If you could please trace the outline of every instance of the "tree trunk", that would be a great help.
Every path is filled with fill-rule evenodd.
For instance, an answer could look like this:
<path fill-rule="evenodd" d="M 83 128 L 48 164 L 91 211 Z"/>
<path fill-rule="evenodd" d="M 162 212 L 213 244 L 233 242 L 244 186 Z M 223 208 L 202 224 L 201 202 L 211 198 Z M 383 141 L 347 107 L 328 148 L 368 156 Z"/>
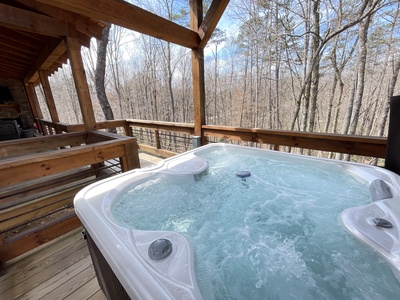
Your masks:
<path fill-rule="evenodd" d="M 388 96 L 386 101 L 385 102 L 383 111 L 380 119 L 381 119 L 378 130 L 378 136 L 383 136 L 384 134 L 387 121 L 389 113 L 389 108 L 390 98 L 393 96 L 400 69 L 400 60 L 395 63 L 395 64 L 391 79 L 389 86 Z"/>
<path fill-rule="evenodd" d="M 319 84 L 320 55 L 319 51 L 320 43 L 320 14 L 319 10 L 320 6 L 320 0 L 314 0 L 312 9 L 313 23 L 313 31 L 311 49 L 311 59 L 310 65 L 312 69 L 310 87 L 310 110 L 307 131 L 312 133 L 314 130 L 316 115 L 318 94 Z"/>
<path fill-rule="evenodd" d="M 359 45 L 357 61 L 358 62 L 357 73 L 356 91 L 351 122 L 348 134 L 354 135 L 356 131 L 362 102 L 363 98 L 365 82 L 365 74 L 367 54 L 367 45 L 368 29 L 370 24 L 371 14 L 359 24 L 359 30 L 358 34 L 359 38 Z"/>
<path fill-rule="evenodd" d="M 106 120 L 114 120 L 114 116 L 105 91 L 105 84 L 104 84 L 106 65 L 106 59 L 107 47 L 109 35 L 110 27 L 107 26 L 103 28 L 102 34 L 102 38 L 99 42 L 98 40 L 97 57 L 95 77 L 95 83 L 96 91 L 98 99 Z M 116 133 L 116 129 L 112 127 L 109 131 Z"/>

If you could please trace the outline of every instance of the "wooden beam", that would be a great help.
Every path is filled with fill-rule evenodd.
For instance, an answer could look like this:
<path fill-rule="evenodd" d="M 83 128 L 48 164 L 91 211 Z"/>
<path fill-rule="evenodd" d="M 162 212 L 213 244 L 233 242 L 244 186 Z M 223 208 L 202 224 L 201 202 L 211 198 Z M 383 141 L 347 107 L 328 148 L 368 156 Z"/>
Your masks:
<path fill-rule="evenodd" d="M 77 38 L 71 36 L 66 38 L 67 51 L 70 61 L 72 73 L 74 80 L 84 124 L 86 132 L 88 131 L 96 129 L 96 122 L 89 90 L 86 77 L 83 63 L 80 50 L 80 44 Z M 70 31 L 73 31 L 72 27 Z"/>
<path fill-rule="evenodd" d="M 0 26 L 16 30 L 19 30 L 31 33 L 39 34 L 47 36 L 57 37 L 61 37 L 66 35 L 67 31 L 67 26 L 66 22 L 60 21 L 53 18 L 36 13 L 31 12 L 3 4 L 0 4 Z"/>
<path fill-rule="evenodd" d="M 59 122 L 59 118 L 56 107 L 53 95 L 51 89 L 50 84 L 48 78 L 48 74 L 43 70 L 41 69 L 38 71 L 43 90 L 45 95 L 47 105 L 51 118 L 53 122 Z"/>
<path fill-rule="evenodd" d="M 37 80 L 38 73 L 37 73 L 39 69 L 46 69 L 50 67 L 55 61 L 57 61 L 60 56 L 64 54 L 66 50 L 64 41 L 61 39 L 50 39 L 48 43 L 44 47 L 39 55 L 31 67 L 30 71 L 27 74 L 24 79 L 24 83 L 33 82 Z"/>
<path fill-rule="evenodd" d="M 77 30 L 82 33 L 90 37 L 94 37 L 101 40 L 102 32 L 102 26 L 101 26 L 90 20 L 90 18 L 81 16 L 79 14 L 64 10 L 53 6 L 40 3 L 36 1 L 30 0 L 16 0 L 16 1 L 37 11 L 52 17 L 59 20 L 74 24 Z"/>
<path fill-rule="evenodd" d="M 84 1 L 80 0 L 37 0 L 37 2 L 47 4 L 96 19 L 111 23 L 160 39 L 186 47 L 193 49 L 197 48 L 200 42 L 200 38 L 197 32 L 197 26 L 196 31 L 190 30 L 170 21 L 156 15 L 141 8 L 122 0 L 88 0 Z"/>
<path fill-rule="evenodd" d="M 16 49 L 24 48 L 23 50 L 28 53 L 37 54 L 37 49 L 41 42 L 31 36 L 28 36 L 24 34 L 22 34 L 17 31 L 9 29 L 3 27 L 0 33 L 1 40 L 1 44 L 6 44 L 10 47 L 12 45 L 16 47 Z"/>
<path fill-rule="evenodd" d="M 213 0 L 213 1 L 204 19 L 199 28 L 199 35 L 201 39 L 199 46 L 199 48 L 204 48 L 207 44 L 218 23 L 230 1 L 231 0 Z"/>
<path fill-rule="evenodd" d="M 28 99 L 35 121 L 37 119 L 43 119 L 43 115 L 40 107 L 35 88 L 35 85 L 32 83 L 28 83 L 26 84 L 25 85 L 25 89 Z"/>
<path fill-rule="evenodd" d="M 192 49 L 192 67 L 193 89 L 194 113 L 194 134 L 201 137 L 202 142 L 204 142 L 203 139 L 202 126 L 205 125 L 205 92 L 204 69 L 204 52 L 203 48 Z M 196 30 L 202 22 L 202 0 L 190 0 L 190 25 L 192 30 Z"/>

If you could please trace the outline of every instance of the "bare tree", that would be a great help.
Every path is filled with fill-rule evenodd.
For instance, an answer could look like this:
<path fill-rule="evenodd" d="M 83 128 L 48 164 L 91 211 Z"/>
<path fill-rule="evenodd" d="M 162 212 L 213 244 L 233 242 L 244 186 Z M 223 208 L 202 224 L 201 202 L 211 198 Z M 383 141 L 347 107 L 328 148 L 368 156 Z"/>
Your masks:
<path fill-rule="evenodd" d="M 107 54 L 107 47 L 109 35 L 110 27 L 107 26 L 103 28 L 102 34 L 102 38 L 99 42 L 98 40 L 97 56 L 95 78 L 95 83 L 97 95 L 100 104 L 104 114 L 106 120 L 113 120 L 114 118 L 113 112 L 109 103 L 106 93 L 105 86 L 104 81 L 105 83 L 106 58 Z M 116 132 L 115 128 L 113 131 Z"/>

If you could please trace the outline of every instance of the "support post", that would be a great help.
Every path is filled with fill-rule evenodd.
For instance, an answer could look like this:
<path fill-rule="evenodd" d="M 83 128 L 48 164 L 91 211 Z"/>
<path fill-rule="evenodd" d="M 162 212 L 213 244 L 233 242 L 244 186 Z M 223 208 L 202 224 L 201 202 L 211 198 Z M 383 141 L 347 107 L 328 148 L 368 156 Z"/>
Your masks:
<path fill-rule="evenodd" d="M 202 48 L 198 48 L 196 49 L 192 49 L 192 71 L 193 83 L 194 117 L 194 134 L 201 137 L 202 144 L 206 144 L 206 141 L 202 131 L 202 126 L 205 125 L 205 94 L 204 71 L 204 52 Z M 203 13 L 202 0 L 190 0 L 190 25 L 191 29 L 197 32 L 202 22 L 203 17 Z"/>
<path fill-rule="evenodd" d="M 161 144 L 160 140 L 159 133 L 158 129 L 154 129 L 154 145 L 156 149 L 161 149 Z"/>
<path fill-rule="evenodd" d="M 396 173 L 400 175 L 400 117 L 399 119 L 400 111 L 400 95 L 396 96 L 390 97 L 390 111 L 388 133 L 387 144 L 386 149 L 385 168 Z"/>
<path fill-rule="evenodd" d="M 120 157 L 122 171 L 125 172 L 138 168 L 140 168 L 140 163 L 138 150 L 139 148 L 136 139 L 131 143 L 125 144 L 125 155 L 122 157 Z"/>
<path fill-rule="evenodd" d="M 80 50 L 81 50 L 81 46 L 77 37 L 77 33 L 75 28 L 71 25 L 69 25 L 69 32 L 71 36 L 66 36 L 66 45 L 69 59 L 70 59 L 72 73 L 74 80 L 84 124 L 86 131 L 95 130 L 96 128 L 96 122 L 89 90 L 86 77 L 83 63 Z"/>
<path fill-rule="evenodd" d="M 42 124 L 36 120 L 40 119 L 39 120 L 43 119 L 43 115 L 39 103 L 35 89 L 35 85 L 32 83 L 28 83 L 26 84 L 25 85 L 25 91 L 27 95 L 30 106 L 31 107 L 34 119 L 37 123 L 38 128 L 41 133 L 44 133 L 44 131 L 41 125 Z"/>
<path fill-rule="evenodd" d="M 53 123 L 57 123 L 59 122 L 59 118 L 56 107 L 53 95 L 51 89 L 50 84 L 48 79 L 48 75 L 44 70 L 40 69 L 41 70 L 38 70 L 39 75 L 43 90 L 45 95 L 46 101 L 51 118 Z"/>

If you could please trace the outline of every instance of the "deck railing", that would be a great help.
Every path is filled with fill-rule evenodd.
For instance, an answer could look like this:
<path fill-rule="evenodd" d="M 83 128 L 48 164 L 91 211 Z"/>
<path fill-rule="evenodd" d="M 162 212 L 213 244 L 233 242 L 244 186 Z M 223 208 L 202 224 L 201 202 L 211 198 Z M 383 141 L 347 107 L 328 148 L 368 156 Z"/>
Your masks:
<path fill-rule="evenodd" d="M 322 150 L 327 157 L 338 157 L 338 154 L 343 154 L 367 157 L 369 162 L 385 158 L 387 139 L 383 137 L 374 137 L 334 134 L 300 132 L 296 131 L 272 130 L 253 128 L 246 128 L 223 126 L 203 125 L 202 129 L 205 142 L 226 142 L 266 148 L 281 151 L 304 153 L 315 155 L 321 155 Z M 194 136 L 194 124 L 127 119 L 123 120 L 109 121 L 97 123 L 97 129 L 117 128 L 118 133 L 137 137 L 140 148 L 144 151 L 164 157 L 169 157 L 177 153 L 191 149 Z M 43 126 L 62 129 L 65 133 L 83 129 L 83 125 L 69 125 L 44 122 Z"/>
<path fill-rule="evenodd" d="M 126 171 L 140 167 L 137 142 L 135 138 L 108 133 L 83 131 L 71 133 L 13 140 L 0 143 L 0 263 L 7 261 L 67 232 L 81 225 L 74 212 L 72 205 L 73 199 L 76 193 L 85 186 L 97 180 L 114 174 L 121 171 Z"/>
<path fill-rule="evenodd" d="M 80 225 L 72 209 L 72 200 L 77 191 L 93 180 L 97 180 L 99 175 L 104 169 L 109 170 L 105 163 L 109 159 L 119 158 L 120 166 L 123 170 L 139 167 L 137 151 L 137 141 L 141 150 L 164 157 L 169 157 L 192 148 L 200 143 L 200 137 L 194 136 L 194 124 L 151 121 L 129 119 L 100 122 L 96 124 L 98 130 L 114 129 L 119 135 L 99 131 L 85 132 L 82 124 L 70 124 L 55 123 L 44 120 L 37 120 L 41 133 L 46 136 L 2 142 L 0 149 L 0 246 L 0 260 L 6 261 L 64 233 Z M 279 151 L 303 151 L 307 154 L 319 154 L 323 151 L 361 156 L 377 159 L 385 158 L 387 138 L 314 133 L 205 125 L 202 128 L 203 136 L 202 143 L 225 142 L 267 148 Z M 19 226 L 40 218 L 50 216 L 55 212 L 55 219 L 23 232 L 14 232 L 8 238 L 8 232 Z M 60 211 L 71 208 L 70 213 L 57 215 Z"/>

